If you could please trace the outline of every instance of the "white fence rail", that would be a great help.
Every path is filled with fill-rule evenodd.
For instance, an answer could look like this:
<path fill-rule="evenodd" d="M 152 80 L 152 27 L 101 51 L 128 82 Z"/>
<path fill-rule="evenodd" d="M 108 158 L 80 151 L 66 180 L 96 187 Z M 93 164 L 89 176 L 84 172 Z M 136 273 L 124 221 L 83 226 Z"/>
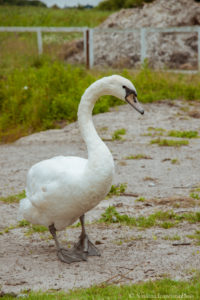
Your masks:
<path fill-rule="evenodd" d="M 198 69 L 200 72 L 200 26 L 186 26 L 184 27 L 155 28 L 150 27 L 127 29 L 115 29 L 111 28 L 107 29 L 101 29 L 97 28 L 93 29 L 86 27 L 0 27 L 0 32 L 35 32 L 37 35 L 38 53 L 39 55 L 43 53 L 43 49 L 42 32 L 50 32 L 48 33 L 63 32 L 69 33 L 72 32 L 82 32 L 84 39 L 84 52 L 86 64 L 87 68 L 92 68 L 94 64 L 94 57 L 93 36 L 94 32 L 105 33 L 117 32 L 121 33 L 134 32 L 140 32 L 140 43 L 141 47 L 140 56 L 141 62 L 142 64 L 147 56 L 147 48 L 146 37 L 149 32 L 174 33 L 192 33 L 197 32 Z"/>

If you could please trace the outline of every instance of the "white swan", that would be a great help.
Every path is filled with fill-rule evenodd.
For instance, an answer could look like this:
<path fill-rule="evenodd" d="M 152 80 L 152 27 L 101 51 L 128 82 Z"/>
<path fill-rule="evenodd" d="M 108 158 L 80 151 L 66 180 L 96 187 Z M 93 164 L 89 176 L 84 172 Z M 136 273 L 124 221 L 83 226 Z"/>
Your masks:
<path fill-rule="evenodd" d="M 87 255 L 99 255 L 97 248 L 91 243 L 86 234 L 84 224 L 84 214 L 98 204 L 106 195 L 110 189 L 114 172 L 114 165 L 112 156 L 108 148 L 98 135 L 94 127 L 92 119 L 92 111 L 95 103 L 100 96 L 105 95 L 113 95 L 127 102 L 143 115 L 144 111 L 138 102 L 136 90 L 133 84 L 122 76 L 114 75 L 96 81 L 86 90 L 81 99 L 78 111 L 78 120 L 82 136 L 87 146 L 88 154 L 88 159 L 76 157 L 68 157 L 60 156 L 39 162 L 30 168 L 27 178 L 26 198 L 21 200 L 19 211 L 20 216 L 34 224 L 40 224 L 48 227 L 56 243 L 58 257 L 61 261 L 69 263 L 76 261 L 87 260 Z M 79 241 L 72 250 L 66 250 L 61 248 L 56 235 L 56 231 L 64 229 L 78 219 L 80 218 L 82 229 Z"/>

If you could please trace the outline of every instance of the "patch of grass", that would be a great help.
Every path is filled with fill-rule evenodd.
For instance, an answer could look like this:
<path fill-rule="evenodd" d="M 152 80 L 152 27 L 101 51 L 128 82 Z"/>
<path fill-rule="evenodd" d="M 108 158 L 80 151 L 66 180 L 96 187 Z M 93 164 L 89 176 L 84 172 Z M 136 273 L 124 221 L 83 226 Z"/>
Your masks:
<path fill-rule="evenodd" d="M 25 234 L 27 236 L 29 236 L 35 233 L 43 233 L 48 231 L 48 228 L 44 226 L 40 225 L 35 225 L 31 224 Z"/>
<path fill-rule="evenodd" d="M 39 58 L 36 53 L 30 53 L 29 48 L 33 48 L 32 43 L 29 43 L 29 39 L 25 36 L 22 40 L 27 42 L 23 47 L 19 46 L 11 39 L 11 43 L 9 47 L 5 45 L 5 51 L 1 51 L 2 61 L 0 57 L 0 142 L 11 142 L 22 136 L 25 136 L 35 132 L 52 128 L 60 128 L 63 124 L 67 124 L 77 119 L 77 110 L 80 99 L 86 88 L 93 82 L 101 77 L 113 74 L 114 70 L 86 70 L 81 66 L 71 66 L 57 59 L 44 55 Z M 167 98 L 170 99 L 188 99 L 187 89 L 189 85 L 194 87 L 194 99 L 200 99 L 200 74 L 179 76 L 179 75 L 162 72 L 155 71 L 145 68 L 140 71 L 135 72 L 124 70 L 118 73 L 134 82 L 138 92 L 138 97 L 141 102 L 150 102 Z M 104 96 L 96 103 L 93 113 L 95 114 L 108 111 L 111 106 L 122 104 L 123 102 L 111 96 Z M 26 57 L 23 51 L 29 46 Z M 8 53 L 8 48 L 17 53 Z M 2 45 L 5 43 L 0 43 L 0 49 Z M 124 134 L 118 134 L 119 137 Z"/>
<path fill-rule="evenodd" d="M 198 193 L 192 192 L 191 194 L 190 192 L 190 197 L 197 200 L 200 200 L 200 197 Z"/>
<path fill-rule="evenodd" d="M 122 135 L 125 135 L 126 133 L 126 129 L 124 128 L 120 128 L 122 129 L 119 129 L 113 132 L 115 133 L 112 134 L 112 138 L 113 142 L 115 140 L 121 140 L 122 138 L 121 134 Z"/>
<path fill-rule="evenodd" d="M 119 240 L 115 240 L 114 243 L 118 245 L 122 245 L 124 243 L 129 243 L 133 241 L 143 240 L 141 239 L 143 239 L 142 235 L 138 235 L 136 236 L 132 236 L 127 238 L 123 238 Z"/>
<path fill-rule="evenodd" d="M 188 140 L 178 140 L 162 139 L 158 138 L 158 139 L 151 140 L 150 143 L 153 144 L 157 144 L 162 147 L 164 146 L 171 147 L 176 147 L 185 146 L 189 144 Z"/>
<path fill-rule="evenodd" d="M 147 159 L 151 159 L 153 158 L 144 154 L 138 154 L 136 155 L 130 155 L 125 157 L 125 159 L 129 160 L 133 159 L 134 160 Z"/>
<path fill-rule="evenodd" d="M 77 27 L 81 26 L 95 27 L 104 21 L 112 12 L 107 11 L 103 11 L 95 9 L 88 10 L 76 9 L 58 9 L 37 7 L 17 6 L 0 6 L 0 26 L 56 26 Z"/>
<path fill-rule="evenodd" d="M 115 284 L 110 285 L 103 283 L 98 286 L 93 286 L 89 288 L 83 288 L 72 290 L 69 293 L 52 291 L 44 292 L 31 292 L 25 293 L 26 299 L 31 300 L 52 300 L 56 299 L 79 300 L 107 300 L 116 299 L 123 300 L 132 299 L 136 300 L 147 299 L 156 299 L 160 298 L 165 299 L 176 300 L 180 298 L 186 298 L 194 300 L 199 300 L 200 288 L 200 277 L 198 273 L 192 280 L 188 281 L 179 281 L 170 279 L 166 277 L 160 280 L 151 281 L 136 283 L 137 284 L 121 285 L 117 284 L 121 279 L 120 275 L 116 279 Z M 2 300 L 8 300 L 13 299 L 13 296 L 8 294 L 2 297 Z"/>
<path fill-rule="evenodd" d="M 181 237 L 179 235 L 169 236 L 167 235 L 163 237 L 164 240 L 168 240 L 172 241 L 181 240 Z"/>
<path fill-rule="evenodd" d="M 0 197 L 0 201 L 1 201 L 8 204 L 13 203 L 17 203 L 22 199 L 26 197 L 25 192 L 26 191 L 23 191 L 15 195 L 11 195 L 6 197 Z"/>
<path fill-rule="evenodd" d="M 108 194 L 107 193 L 107 197 L 110 197 L 108 198 L 115 196 L 115 195 L 118 196 L 124 193 L 127 187 L 127 184 L 126 183 L 122 183 L 117 185 L 112 185 L 110 190 Z"/>
<path fill-rule="evenodd" d="M 149 228 L 154 226 L 158 226 L 167 229 L 176 226 L 179 222 L 186 221 L 190 222 L 191 223 L 196 223 L 200 222 L 200 212 L 194 213 L 189 213 L 177 214 L 172 211 L 158 211 L 146 217 L 145 216 L 133 217 L 128 217 L 130 216 L 124 214 L 122 215 L 118 213 L 115 207 L 111 206 L 109 206 L 102 215 L 99 221 L 99 222 L 110 223 L 118 223 L 129 226 L 135 226 L 141 228 Z"/>
<path fill-rule="evenodd" d="M 148 133 L 142 134 L 145 136 L 163 136 L 166 130 L 162 128 L 148 127 Z"/>
<path fill-rule="evenodd" d="M 177 159 L 171 159 L 171 163 L 174 164 L 179 164 L 179 160 Z"/>
<path fill-rule="evenodd" d="M 35 233 L 43 233 L 48 231 L 48 228 L 44 226 L 40 225 L 34 225 L 29 222 L 30 221 L 24 220 L 20 220 L 18 223 L 18 224 L 7 227 L 2 231 L 1 230 L 0 234 L 2 234 L 10 232 L 10 230 L 23 227 L 27 229 L 25 233 L 26 236 L 29 236 Z"/>
<path fill-rule="evenodd" d="M 200 230 L 196 230 L 195 234 L 186 235 L 186 237 L 190 238 L 191 239 L 195 239 L 198 246 L 199 244 L 200 246 Z"/>
<path fill-rule="evenodd" d="M 148 127 L 148 131 L 152 131 L 161 132 L 165 132 L 166 130 L 162 128 L 152 127 Z"/>
<path fill-rule="evenodd" d="M 135 200 L 137 202 L 143 202 L 147 199 L 144 197 L 140 197 Z"/>
<path fill-rule="evenodd" d="M 0 110 L 0 142 L 10 142 L 22 136 L 35 132 L 52 128 L 60 128 L 59 124 L 68 123 L 76 120 L 78 106 L 82 95 L 84 91 L 91 83 L 97 79 L 89 72 L 83 68 L 65 65 L 57 61 L 53 62 L 47 59 L 40 57 L 41 63 L 27 68 L 17 68 L 6 74 L 2 75 L 0 70 L 0 97 L 1 101 Z M 111 96 L 105 96 L 100 99 L 95 106 L 93 113 L 95 114 L 108 111 L 110 107 L 121 103 L 121 101 Z M 123 134 L 123 131 L 118 133 Z"/>
<path fill-rule="evenodd" d="M 18 227 L 25 227 L 30 226 L 30 222 L 26 220 L 22 219 L 24 220 L 20 220 L 18 223 Z"/>
<path fill-rule="evenodd" d="M 9 231 L 16 228 L 16 226 L 15 225 L 11 225 L 3 229 L 0 233 L 0 235 L 2 235 L 6 233 L 7 233 L 11 232 Z"/>
<path fill-rule="evenodd" d="M 196 131 L 184 131 L 172 130 L 168 132 L 168 136 L 180 138 L 189 138 L 189 139 L 193 138 L 197 138 L 198 136 L 198 132 Z"/>
<path fill-rule="evenodd" d="M 25 234 L 25 235 L 29 236 L 33 234 L 34 233 L 42 233 L 48 231 L 48 228 L 44 226 L 40 225 L 35 225 L 30 223 L 29 221 L 25 220 L 21 220 L 20 222 L 19 220 L 17 227 L 27 227 L 28 229 Z"/>

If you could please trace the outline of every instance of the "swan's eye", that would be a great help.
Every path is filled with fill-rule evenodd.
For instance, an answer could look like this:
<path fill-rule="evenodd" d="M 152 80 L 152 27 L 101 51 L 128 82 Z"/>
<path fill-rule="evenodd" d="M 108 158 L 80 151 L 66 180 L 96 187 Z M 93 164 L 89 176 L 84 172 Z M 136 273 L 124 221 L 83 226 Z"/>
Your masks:
<path fill-rule="evenodd" d="M 123 85 L 122 87 L 125 89 L 126 89 L 126 86 Z"/>

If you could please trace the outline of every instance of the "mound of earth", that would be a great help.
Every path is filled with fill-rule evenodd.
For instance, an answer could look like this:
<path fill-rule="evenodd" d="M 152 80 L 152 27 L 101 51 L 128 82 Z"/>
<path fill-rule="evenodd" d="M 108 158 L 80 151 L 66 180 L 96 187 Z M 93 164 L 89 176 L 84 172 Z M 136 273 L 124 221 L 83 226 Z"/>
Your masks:
<path fill-rule="evenodd" d="M 158 0 L 149 4 L 145 4 L 142 8 L 124 9 L 111 15 L 97 29 L 126 29 L 148 27 L 161 27 L 194 26 L 200 24 L 200 4 L 192 0 Z M 157 68 L 166 66 L 167 67 L 185 69 L 197 69 L 197 33 L 185 33 L 149 33 L 147 37 L 147 56 L 150 66 Z M 94 65 L 108 65 L 114 67 L 130 67 L 140 65 L 140 32 L 133 33 L 131 32 L 111 32 L 107 33 L 103 32 L 94 32 Z M 75 51 L 73 54 L 63 55 L 72 62 L 84 62 L 83 48 L 81 51 Z"/>

